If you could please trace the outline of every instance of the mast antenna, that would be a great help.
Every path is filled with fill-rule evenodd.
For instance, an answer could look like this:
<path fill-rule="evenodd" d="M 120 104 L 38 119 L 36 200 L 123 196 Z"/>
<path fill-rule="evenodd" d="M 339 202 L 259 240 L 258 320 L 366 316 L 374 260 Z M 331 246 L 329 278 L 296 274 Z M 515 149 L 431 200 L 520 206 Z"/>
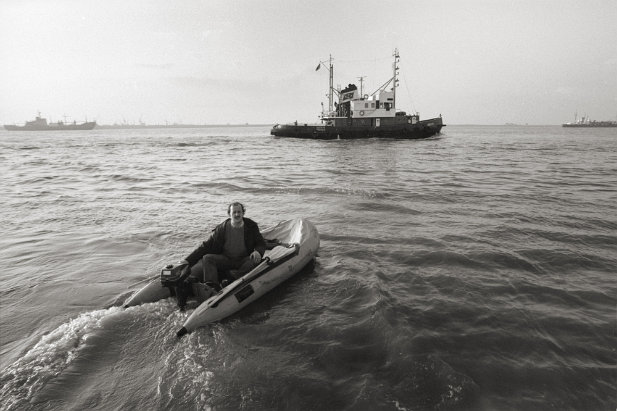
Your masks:
<path fill-rule="evenodd" d="M 333 60 L 331 53 L 328 61 L 321 61 L 317 67 L 317 71 L 323 64 L 329 72 L 329 85 L 328 96 L 329 106 L 328 104 L 329 113 L 333 111 L 333 99 L 334 95 L 333 78 L 333 72 L 334 72 L 332 60 Z M 326 62 L 328 64 L 326 67 Z"/>
<path fill-rule="evenodd" d="M 399 67 L 397 65 L 400 60 L 398 49 L 399 48 L 395 48 L 393 56 L 394 56 L 393 71 L 393 107 L 396 111 L 396 89 L 398 85 L 398 77 L 397 79 Z"/>

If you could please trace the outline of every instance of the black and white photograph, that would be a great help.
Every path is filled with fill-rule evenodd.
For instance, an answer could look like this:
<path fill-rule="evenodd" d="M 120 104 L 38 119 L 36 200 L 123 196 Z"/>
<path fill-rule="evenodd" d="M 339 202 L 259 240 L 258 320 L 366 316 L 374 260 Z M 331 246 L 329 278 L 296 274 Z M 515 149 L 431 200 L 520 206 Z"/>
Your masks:
<path fill-rule="evenodd" d="M 0 0 L 0 411 L 166 410 L 175 411 L 615 411 L 617 404 L 617 3 L 613 0 Z"/>

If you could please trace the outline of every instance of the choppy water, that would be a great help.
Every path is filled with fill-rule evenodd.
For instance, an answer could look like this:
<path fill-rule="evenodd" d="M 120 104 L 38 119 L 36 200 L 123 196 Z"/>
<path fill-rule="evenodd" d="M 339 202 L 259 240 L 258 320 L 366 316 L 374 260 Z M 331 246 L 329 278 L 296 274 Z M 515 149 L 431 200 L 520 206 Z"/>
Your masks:
<path fill-rule="evenodd" d="M 0 407 L 4 410 L 161 409 L 280 410 L 614 410 L 617 404 L 616 338 L 617 268 L 617 130 L 550 127 L 447 126 L 440 137 L 415 141 L 311 141 L 270 138 L 267 127 L 137 130 L 100 130 L 64 133 L 0 133 L 1 212 L 0 261 Z M 185 256 L 224 216 L 227 202 L 240 199 L 248 206 L 247 215 L 265 227 L 301 215 L 317 225 L 322 243 L 316 263 L 236 316 L 177 340 L 174 334 L 185 317 L 170 300 L 123 310 L 121 303 L 164 265 Z"/>

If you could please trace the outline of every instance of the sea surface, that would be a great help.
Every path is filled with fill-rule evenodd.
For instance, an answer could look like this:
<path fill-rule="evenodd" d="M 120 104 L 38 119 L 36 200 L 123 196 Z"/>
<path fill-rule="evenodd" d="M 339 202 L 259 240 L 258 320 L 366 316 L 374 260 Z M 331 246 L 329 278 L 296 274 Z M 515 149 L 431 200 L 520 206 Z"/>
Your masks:
<path fill-rule="evenodd" d="M 23 133 L 0 131 L 0 410 L 615 410 L 617 405 L 617 129 L 567 129 L 557 126 L 448 126 L 441 135 L 425 140 L 356 140 L 314 141 L 271 137 L 268 126 Z M 177 339 L 175 334 L 187 316 L 170 300 L 124 309 L 123 302 L 165 266 L 186 256 L 225 217 L 228 202 L 244 201 L 248 216 L 265 228 L 290 218 L 304 217 L 316 224 L 322 241 L 315 263 L 235 316 Z"/>

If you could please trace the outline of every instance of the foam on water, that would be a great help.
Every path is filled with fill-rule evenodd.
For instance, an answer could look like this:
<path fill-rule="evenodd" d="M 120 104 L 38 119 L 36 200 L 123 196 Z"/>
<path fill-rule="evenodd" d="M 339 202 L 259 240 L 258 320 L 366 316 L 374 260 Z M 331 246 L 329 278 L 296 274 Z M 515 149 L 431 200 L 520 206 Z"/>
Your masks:
<path fill-rule="evenodd" d="M 43 336 L 39 342 L 14 363 L 5 369 L 0 380 L 2 387 L 0 394 L 0 401 L 7 410 L 24 401 L 28 401 L 51 379 L 57 376 L 73 362 L 93 332 L 102 327 L 104 319 L 119 312 L 119 308 L 113 308 L 88 312 L 82 314 Z"/>

